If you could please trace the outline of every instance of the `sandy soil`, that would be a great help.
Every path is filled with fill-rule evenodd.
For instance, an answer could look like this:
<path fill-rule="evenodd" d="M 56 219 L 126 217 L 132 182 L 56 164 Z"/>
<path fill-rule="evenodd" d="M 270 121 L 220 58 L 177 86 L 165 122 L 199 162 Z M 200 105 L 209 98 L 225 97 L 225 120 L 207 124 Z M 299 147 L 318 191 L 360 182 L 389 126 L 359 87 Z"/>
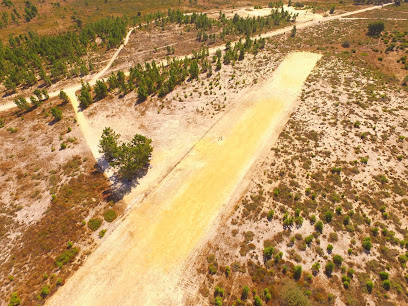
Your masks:
<path fill-rule="evenodd" d="M 292 108 L 303 83 L 321 55 L 306 53 L 295 53 L 288 56 L 276 71 L 274 78 L 242 98 L 239 108 L 235 109 L 224 116 L 162 182 L 140 205 L 132 211 L 124 221 L 105 242 L 89 258 L 86 263 L 49 301 L 50 305 L 72 304 L 77 305 L 100 303 L 109 304 L 155 304 L 162 301 L 178 304 L 182 301 L 182 291 L 176 288 L 181 265 L 203 236 L 217 216 L 224 205 L 229 202 L 247 171 L 271 139 L 275 138 Z"/>
<path fill-rule="evenodd" d="M 235 14 L 237 14 L 242 17 L 246 18 L 247 17 L 261 17 L 269 15 L 273 9 L 271 8 L 254 9 L 254 7 L 244 7 L 236 9 L 223 11 L 227 18 L 233 18 Z M 299 14 L 296 20 L 299 22 L 304 22 L 314 20 L 322 19 L 324 17 L 319 14 L 314 14 L 311 9 L 307 9 L 299 10 L 296 9 L 292 6 L 288 7 L 287 5 L 283 5 L 284 10 L 289 12 L 292 14 Z M 213 13 L 207 15 L 213 18 L 218 18 L 219 13 Z"/>

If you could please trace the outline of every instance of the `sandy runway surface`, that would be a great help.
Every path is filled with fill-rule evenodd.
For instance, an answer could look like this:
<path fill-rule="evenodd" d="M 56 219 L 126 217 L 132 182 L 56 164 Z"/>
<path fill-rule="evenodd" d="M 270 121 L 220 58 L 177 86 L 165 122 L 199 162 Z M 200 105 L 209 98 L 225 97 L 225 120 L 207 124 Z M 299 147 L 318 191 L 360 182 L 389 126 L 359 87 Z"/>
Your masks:
<path fill-rule="evenodd" d="M 292 53 L 284 60 L 275 73 L 273 79 L 265 83 L 260 89 L 245 96 L 237 108 L 232 110 L 223 117 L 160 184 L 151 192 L 141 204 L 131 211 L 127 217 L 105 241 L 90 256 L 82 267 L 48 301 L 49 305 L 139 305 L 182 304 L 182 289 L 177 288 L 178 279 L 182 275 L 181 266 L 191 252 L 203 238 L 222 209 L 238 191 L 236 188 L 260 153 L 271 146 L 270 140 L 276 136 L 293 107 L 303 83 L 319 59 L 321 55 L 309 53 Z"/>

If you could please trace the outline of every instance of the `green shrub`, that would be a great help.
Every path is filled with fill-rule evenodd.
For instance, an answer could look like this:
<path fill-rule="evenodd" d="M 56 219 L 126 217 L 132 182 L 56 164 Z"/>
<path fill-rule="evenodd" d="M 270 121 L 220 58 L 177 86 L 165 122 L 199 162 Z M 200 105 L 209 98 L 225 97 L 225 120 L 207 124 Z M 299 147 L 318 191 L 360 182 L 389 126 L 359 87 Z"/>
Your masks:
<path fill-rule="evenodd" d="M 337 266 L 341 266 L 341 265 L 343 261 L 343 260 L 342 256 L 338 255 L 334 255 L 333 257 L 333 261 Z"/>
<path fill-rule="evenodd" d="M 43 286 L 45 287 L 42 287 L 40 295 L 44 298 L 45 297 L 49 294 L 50 291 L 48 286 Z"/>
<path fill-rule="evenodd" d="M 210 265 L 209 268 L 209 274 L 214 275 L 215 273 L 216 275 L 217 269 L 214 265 Z"/>
<path fill-rule="evenodd" d="M 366 288 L 369 293 L 371 293 L 373 289 L 374 285 L 374 283 L 370 280 L 366 282 Z"/>
<path fill-rule="evenodd" d="M 221 298 L 224 294 L 224 289 L 223 289 L 218 286 L 215 287 L 214 295 L 215 297 L 220 296 Z"/>
<path fill-rule="evenodd" d="M 296 280 L 300 279 L 302 272 L 302 266 L 298 265 L 294 267 L 294 277 Z"/>
<path fill-rule="evenodd" d="M 332 261 L 328 261 L 326 264 L 325 268 L 325 272 L 327 276 L 331 276 L 332 273 L 335 265 L 334 264 Z"/>
<path fill-rule="evenodd" d="M 382 284 L 383 288 L 388 291 L 388 289 L 389 291 L 391 287 L 391 283 L 390 280 L 387 279 L 383 281 Z"/>
<path fill-rule="evenodd" d="M 399 261 L 401 261 L 399 262 L 403 264 L 407 262 L 408 260 L 408 256 L 406 255 L 400 255 L 398 258 Z"/>
<path fill-rule="evenodd" d="M 242 300 L 246 300 L 248 298 L 249 294 L 249 287 L 245 286 L 244 286 L 242 290 L 241 298 Z"/>
<path fill-rule="evenodd" d="M 303 222 L 303 220 L 304 220 L 302 216 L 298 216 L 297 218 L 296 216 L 295 222 L 298 226 L 302 226 Z"/>
<path fill-rule="evenodd" d="M 105 221 L 109 222 L 113 222 L 116 218 L 117 216 L 116 212 L 112 209 L 107 209 L 109 210 L 106 210 L 103 214 Z"/>
<path fill-rule="evenodd" d="M 381 279 L 382 280 L 388 280 L 389 278 L 389 273 L 388 273 L 384 271 L 380 272 L 379 271 L 379 275 Z"/>
<path fill-rule="evenodd" d="M 231 273 L 231 269 L 228 265 L 227 267 L 226 265 L 225 272 L 226 277 L 230 277 L 229 276 Z"/>
<path fill-rule="evenodd" d="M 320 268 L 320 264 L 319 262 L 315 262 L 312 266 L 312 271 L 315 275 L 316 274 L 319 272 Z"/>
<path fill-rule="evenodd" d="M 370 250 L 372 246 L 371 239 L 370 237 L 367 237 L 363 239 L 362 245 L 364 249 L 368 251 Z"/>
<path fill-rule="evenodd" d="M 328 223 L 331 222 L 331 221 L 333 217 L 333 213 L 331 211 L 327 211 L 325 214 L 326 223 L 327 221 Z"/>
<path fill-rule="evenodd" d="M 316 222 L 316 217 L 317 216 L 313 215 L 310 217 L 310 221 L 312 224 Z"/>
<path fill-rule="evenodd" d="M 99 237 L 102 238 L 103 238 L 107 231 L 108 230 L 104 229 L 99 232 Z"/>
<path fill-rule="evenodd" d="M 305 238 L 305 243 L 308 244 L 309 244 L 313 241 L 314 237 L 313 235 L 310 235 Z"/>
<path fill-rule="evenodd" d="M 333 248 L 333 245 L 329 244 L 328 243 L 327 250 L 329 253 L 332 252 Z"/>
<path fill-rule="evenodd" d="M 79 250 L 78 248 L 70 248 L 66 250 L 63 253 L 56 257 L 55 264 L 60 268 L 62 268 L 62 266 L 73 260 L 77 254 L 78 254 Z"/>
<path fill-rule="evenodd" d="M 348 288 L 350 284 L 348 281 L 343 281 L 343 285 L 345 289 L 349 289 Z"/>
<path fill-rule="evenodd" d="M 265 260 L 267 260 L 271 259 L 272 255 L 273 255 L 274 249 L 272 246 L 267 246 L 266 248 L 265 246 L 263 253 Z"/>
<path fill-rule="evenodd" d="M 323 232 L 323 223 L 322 221 L 318 221 L 315 225 L 315 230 L 321 233 Z"/>
<path fill-rule="evenodd" d="M 62 118 L 62 112 L 59 108 L 55 107 L 54 107 L 52 108 L 51 109 L 51 113 L 53 116 L 55 120 L 56 121 L 60 121 Z"/>
<path fill-rule="evenodd" d="M 101 225 L 102 223 L 102 219 L 98 218 L 93 218 L 88 221 L 88 226 L 92 231 L 96 231 Z"/>
<path fill-rule="evenodd" d="M 383 30 L 384 32 L 385 26 L 383 21 L 377 21 L 370 23 L 368 26 L 368 32 L 367 34 L 371 36 L 378 36 Z"/>
<path fill-rule="evenodd" d="M 223 305 L 222 300 L 222 298 L 218 296 L 215 298 L 215 305 L 218 306 L 222 306 Z"/>
<path fill-rule="evenodd" d="M 262 302 L 259 296 L 257 294 L 254 299 L 254 306 L 262 306 Z"/>
<path fill-rule="evenodd" d="M 270 222 L 272 220 L 274 215 L 274 211 L 273 210 L 269 210 L 268 215 L 267 213 L 267 218 Z"/>
<path fill-rule="evenodd" d="M 408 86 L 408 74 L 404 79 L 402 83 L 403 86 Z"/>
<path fill-rule="evenodd" d="M 16 293 L 12 293 L 9 303 L 9 306 L 16 306 L 20 305 L 21 301 L 21 300 L 22 299 L 18 298 L 18 294 Z"/>

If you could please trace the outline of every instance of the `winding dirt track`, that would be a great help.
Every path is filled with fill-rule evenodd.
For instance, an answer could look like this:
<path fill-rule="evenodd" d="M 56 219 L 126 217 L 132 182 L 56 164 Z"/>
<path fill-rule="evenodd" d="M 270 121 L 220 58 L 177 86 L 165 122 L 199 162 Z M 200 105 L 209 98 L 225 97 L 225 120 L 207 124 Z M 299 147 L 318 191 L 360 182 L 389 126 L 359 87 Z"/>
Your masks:
<path fill-rule="evenodd" d="M 166 178 L 150 193 L 140 205 L 132 210 L 127 217 L 87 260 L 83 266 L 49 300 L 48 305 L 141 305 L 182 304 L 182 292 L 177 286 L 183 263 L 209 229 L 223 208 L 240 189 L 237 189 L 248 170 L 263 151 L 268 150 L 284 125 L 305 80 L 321 56 L 311 53 L 294 53 L 287 56 L 275 73 L 273 79 L 261 85 L 237 103 L 238 107 L 225 115 L 190 152 Z"/>

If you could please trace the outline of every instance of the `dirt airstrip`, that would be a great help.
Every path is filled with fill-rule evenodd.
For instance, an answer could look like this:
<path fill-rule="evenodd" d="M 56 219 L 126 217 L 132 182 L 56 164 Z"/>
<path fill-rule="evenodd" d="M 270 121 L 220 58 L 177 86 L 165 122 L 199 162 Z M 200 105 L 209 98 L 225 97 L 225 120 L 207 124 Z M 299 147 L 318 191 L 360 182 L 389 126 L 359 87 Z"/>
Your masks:
<path fill-rule="evenodd" d="M 150 304 L 159 302 L 165 298 L 176 303 L 181 302 L 182 292 L 176 289 L 180 266 L 208 230 L 222 208 L 232 197 L 248 169 L 270 141 L 276 138 L 291 110 L 304 81 L 320 57 L 318 54 L 304 53 L 295 53 L 288 56 L 279 67 L 272 80 L 263 84 L 255 91 L 242 98 L 240 107 L 226 114 L 207 134 L 149 196 L 127 216 L 123 222 L 89 258 L 85 264 L 49 301 L 50 305 L 78 305 L 99 303 L 114 304 Z"/>

